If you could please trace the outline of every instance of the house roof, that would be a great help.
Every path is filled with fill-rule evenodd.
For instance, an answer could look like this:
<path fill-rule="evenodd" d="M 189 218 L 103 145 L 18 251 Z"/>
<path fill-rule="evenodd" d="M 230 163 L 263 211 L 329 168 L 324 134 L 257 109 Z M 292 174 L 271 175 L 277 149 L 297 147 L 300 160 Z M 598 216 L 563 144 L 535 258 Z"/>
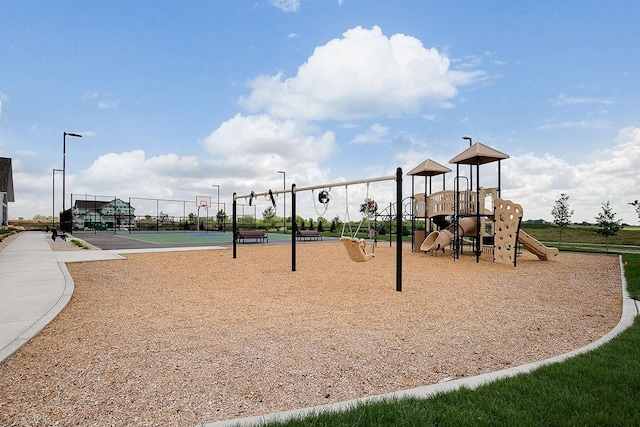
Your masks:
<path fill-rule="evenodd" d="M 508 155 L 501 152 L 479 142 L 473 145 L 449 161 L 453 164 L 483 164 L 509 158 Z"/>
<path fill-rule="evenodd" d="M 108 205 L 111 201 L 92 200 L 75 200 L 74 207 L 77 209 L 99 209 L 106 205 Z"/>
<path fill-rule="evenodd" d="M 14 193 L 12 171 L 12 167 L 11 158 L 0 157 L 0 192 L 3 192 L 7 193 L 7 200 L 10 202 L 14 202 Z"/>
<path fill-rule="evenodd" d="M 74 207 L 77 209 L 88 209 L 86 210 L 95 209 L 100 209 L 106 206 L 110 205 L 116 201 L 118 201 L 126 205 L 130 206 L 128 202 L 125 202 L 120 199 L 113 199 L 108 201 L 102 200 L 78 200 L 80 199 L 74 201 Z"/>
<path fill-rule="evenodd" d="M 453 171 L 447 167 L 440 164 L 430 159 L 427 159 L 407 173 L 407 175 L 412 176 L 412 175 L 419 176 L 434 176 L 447 173 Z"/>

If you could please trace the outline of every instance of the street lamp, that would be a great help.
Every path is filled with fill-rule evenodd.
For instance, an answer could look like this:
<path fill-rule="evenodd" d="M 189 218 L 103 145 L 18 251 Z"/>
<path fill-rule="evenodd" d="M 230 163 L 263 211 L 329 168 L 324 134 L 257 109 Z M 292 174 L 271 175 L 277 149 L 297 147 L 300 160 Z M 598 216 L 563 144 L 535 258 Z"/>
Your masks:
<path fill-rule="evenodd" d="M 473 186 L 472 165 L 470 163 L 470 187 L 472 190 Z M 472 145 L 472 137 L 468 136 L 463 136 L 462 138 L 463 140 L 467 140 L 469 143 L 469 147 L 473 146 Z"/>
<path fill-rule="evenodd" d="M 286 193 L 283 193 L 283 228 L 285 234 L 286 232 Z M 277 173 L 279 173 L 283 174 L 283 188 L 286 192 L 286 172 L 284 171 L 277 171 Z"/>
<path fill-rule="evenodd" d="M 218 216 L 219 212 L 220 212 L 219 205 L 220 186 L 218 185 L 212 185 L 212 187 L 216 187 L 217 189 L 217 205 L 216 218 L 218 222 L 218 232 L 220 228 L 220 220 Z"/>
<path fill-rule="evenodd" d="M 77 137 L 81 138 L 83 136 L 82 135 L 75 133 L 73 133 L 63 132 L 63 166 L 62 170 L 63 174 L 63 213 L 66 209 L 65 208 L 66 186 L 66 136 Z"/>
<path fill-rule="evenodd" d="M 59 169 L 53 168 L 52 173 L 52 230 L 55 229 L 55 172 L 62 172 L 62 169 Z"/>

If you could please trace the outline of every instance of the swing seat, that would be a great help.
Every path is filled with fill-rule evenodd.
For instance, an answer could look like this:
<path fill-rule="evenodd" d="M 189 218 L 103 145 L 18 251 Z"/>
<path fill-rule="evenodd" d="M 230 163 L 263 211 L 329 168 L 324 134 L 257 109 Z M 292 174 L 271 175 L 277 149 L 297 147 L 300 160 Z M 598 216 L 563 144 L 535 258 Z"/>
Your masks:
<path fill-rule="evenodd" d="M 366 241 L 364 239 L 360 239 L 349 237 L 341 237 L 341 240 L 343 243 L 351 260 L 357 262 L 363 262 L 367 261 L 371 259 L 375 256 L 373 253 L 366 253 L 365 249 L 366 245 Z"/>

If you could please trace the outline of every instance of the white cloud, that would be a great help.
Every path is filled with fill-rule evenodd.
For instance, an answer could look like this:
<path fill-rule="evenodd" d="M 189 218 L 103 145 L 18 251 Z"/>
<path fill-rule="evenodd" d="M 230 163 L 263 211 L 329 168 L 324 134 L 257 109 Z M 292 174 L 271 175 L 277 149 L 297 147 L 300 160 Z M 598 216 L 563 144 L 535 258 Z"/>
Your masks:
<path fill-rule="evenodd" d="M 109 94 L 102 94 L 97 91 L 88 91 L 80 98 L 84 101 L 89 101 L 98 100 L 96 105 L 100 109 L 108 109 L 117 108 L 120 103 L 120 99 L 113 99 L 113 96 Z"/>
<path fill-rule="evenodd" d="M 300 0 L 270 0 L 269 3 L 273 6 L 281 10 L 286 13 L 298 12 L 300 5 Z"/>
<path fill-rule="evenodd" d="M 584 97 L 568 97 L 562 92 L 554 102 L 558 106 L 572 105 L 583 104 L 590 104 L 609 105 L 613 104 L 613 100 L 596 98 Z"/>
<path fill-rule="evenodd" d="M 357 134 L 350 143 L 358 144 L 373 143 L 378 143 L 389 134 L 389 128 L 382 125 L 378 123 L 374 123 L 365 133 Z"/>
<path fill-rule="evenodd" d="M 543 130 L 566 129 L 603 129 L 609 127 L 608 123 L 604 122 L 598 122 L 592 121 L 582 120 L 580 121 L 565 121 L 558 123 L 552 123 L 544 125 L 539 126 L 538 129 Z"/>
<path fill-rule="evenodd" d="M 82 96 L 82 100 L 90 100 L 98 98 L 100 96 L 99 92 L 95 91 L 91 91 L 86 93 Z"/>
<path fill-rule="evenodd" d="M 523 206 L 526 219 L 542 218 L 552 220 L 551 209 L 562 192 L 570 196 L 569 202 L 575 213 L 571 220 L 593 222 L 595 217 L 601 210 L 601 204 L 609 200 L 615 212 L 628 223 L 635 223 L 632 213 L 627 203 L 637 198 L 637 192 L 640 187 L 640 127 L 629 127 L 621 130 L 611 147 L 600 151 L 597 161 L 572 165 L 569 160 L 562 159 L 550 154 L 539 157 L 529 154 L 514 156 L 504 162 L 504 173 L 505 197 L 513 200 Z"/>
<path fill-rule="evenodd" d="M 7 102 L 8 101 L 8 97 L 2 92 L 0 90 L 0 119 L 2 116 L 2 111 L 3 103 Z"/>
<path fill-rule="evenodd" d="M 108 101 L 104 100 L 99 102 L 98 104 L 98 108 L 103 109 L 110 109 L 118 107 L 120 103 L 120 99 L 116 100 L 110 100 Z"/>
<path fill-rule="evenodd" d="M 423 103 L 437 105 L 456 96 L 457 92 L 456 86 L 473 82 L 483 73 L 478 71 L 451 71 L 449 59 L 433 48 L 425 48 L 418 39 L 402 34 L 396 34 L 390 37 L 385 36 L 379 27 L 375 26 L 370 30 L 357 27 L 346 31 L 341 38 L 332 40 L 322 46 L 317 47 L 306 63 L 300 66 L 295 77 L 285 78 L 283 74 L 260 76 L 250 82 L 251 94 L 240 99 L 240 103 L 250 112 L 265 111 L 276 117 L 312 120 L 334 119 L 343 120 L 416 112 Z"/>
<path fill-rule="evenodd" d="M 207 137 L 203 143 L 208 152 L 212 155 L 214 165 L 224 174 L 226 172 L 247 180 L 271 179 L 275 170 L 289 169 L 314 174 L 319 170 L 319 162 L 326 159 L 335 149 L 335 135 L 329 131 L 318 134 L 315 128 L 297 121 L 276 119 L 266 115 L 243 116 L 239 114 L 224 123 Z"/>

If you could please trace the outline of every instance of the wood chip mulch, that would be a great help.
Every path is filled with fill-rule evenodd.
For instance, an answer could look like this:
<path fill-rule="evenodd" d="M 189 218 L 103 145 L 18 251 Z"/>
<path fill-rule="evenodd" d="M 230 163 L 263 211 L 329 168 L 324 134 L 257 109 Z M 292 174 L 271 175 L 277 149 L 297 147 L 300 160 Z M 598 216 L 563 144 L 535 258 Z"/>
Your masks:
<path fill-rule="evenodd" d="M 466 255 L 455 261 L 449 256 L 434 256 L 403 251 L 403 292 L 395 292 L 395 249 L 380 244 L 372 261 L 353 264 L 340 243 L 308 243 L 297 246 L 297 271 L 292 273 L 290 245 L 240 244 L 236 260 L 230 250 L 131 254 L 124 260 L 68 264 L 76 289 L 68 306 L 38 335 L 0 365 L 0 425 L 190 425 L 340 401 L 466 377 L 532 362 L 568 352 L 598 339 L 617 324 L 622 310 L 619 260 L 614 256 L 563 253 L 546 263 L 525 252 L 516 267 L 482 261 Z"/>

